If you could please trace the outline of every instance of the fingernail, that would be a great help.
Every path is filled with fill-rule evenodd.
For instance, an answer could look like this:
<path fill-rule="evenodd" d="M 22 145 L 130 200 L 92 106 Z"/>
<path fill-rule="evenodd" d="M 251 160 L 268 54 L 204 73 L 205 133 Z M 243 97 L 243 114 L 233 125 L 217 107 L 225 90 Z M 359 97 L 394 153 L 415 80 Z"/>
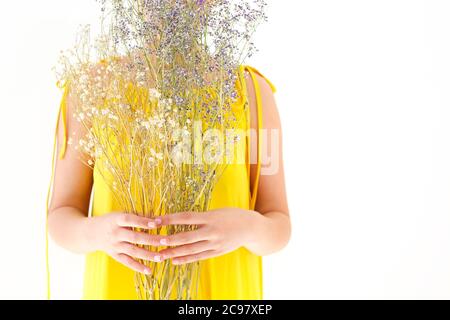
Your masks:
<path fill-rule="evenodd" d="M 168 243 L 167 239 L 161 239 L 160 242 L 161 245 L 168 245 Z"/>
<path fill-rule="evenodd" d="M 157 227 L 155 226 L 157 225 L 153 222 L 149 222 L 148 225 L 148 227 L 153 228 Z"/>
<path fill-rule="evenodd" d="M 155 262 L 161 262 L 161 257 L 159 256 L 155 256 L 154 259 Z"/>
<path fill-rule="evenodd" d="M 151 273 L 151 270 L 147 268 L 145 270 L 144 268 L 144 273 L 149 274 Z"/>

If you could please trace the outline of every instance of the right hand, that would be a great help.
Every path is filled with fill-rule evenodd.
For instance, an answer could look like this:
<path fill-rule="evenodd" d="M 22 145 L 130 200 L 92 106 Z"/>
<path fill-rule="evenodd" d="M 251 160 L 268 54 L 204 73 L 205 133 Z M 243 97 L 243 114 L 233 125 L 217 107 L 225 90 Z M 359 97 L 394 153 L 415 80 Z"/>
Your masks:
<path fill-rule="evenodd" d="M 146 230 L 157 229 L 159 221 L 131 214 L 123 213 L 112 213 L 107 215 L 91 218 L 89 218 L 89 237 L 93 242 L 94 249 L 105 252 L 115 260 L 130 268 L 135 271 L 146 274 L 150 274 L 151 270 L 146 266 L 134 259 L 139 259 L 156 262 L 161 262 L 165 259 L 161 254 L 147 250 L 137 245 L 161 246 L 160 241 L 161 237 L 156 235 L 151 235 L 147 233 L 134 231 L 132 228 L 138 228 Z"/>

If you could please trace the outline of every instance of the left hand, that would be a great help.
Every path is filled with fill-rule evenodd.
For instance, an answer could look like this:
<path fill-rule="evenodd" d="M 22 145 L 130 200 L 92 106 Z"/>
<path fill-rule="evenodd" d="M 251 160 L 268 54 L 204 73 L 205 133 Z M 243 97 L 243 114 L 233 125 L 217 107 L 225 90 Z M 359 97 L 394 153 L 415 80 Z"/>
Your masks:
<path fill-rule="evenodd" d="M 172 259 L 172 263 L 176 265 L 190 263 L 223 255 L 244 246 L 251 241 L 252 235 L 252 230 L 260 214 L 258 213 L 241 209 L 227 208 L 201 213 L 178 213 L 159 217 L 160 226 L 177 225 L 198 225 L 197 229 L 193 231 L 185 232 L 163 237 L 160 241 L 162 246 L 170 247 L 159 252 L 163 259 Z"/>

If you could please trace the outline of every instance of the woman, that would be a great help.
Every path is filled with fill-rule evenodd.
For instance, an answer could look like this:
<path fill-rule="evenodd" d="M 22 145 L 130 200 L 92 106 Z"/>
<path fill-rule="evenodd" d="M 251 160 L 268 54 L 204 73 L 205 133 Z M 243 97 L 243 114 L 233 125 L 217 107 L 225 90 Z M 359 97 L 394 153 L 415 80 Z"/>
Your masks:
<path fill-rule="evenodd" d="M 178 213 L 164 217 L 157 221 L 124 213 L 108 212 L 111 200 L 109 190 L 97 175 L 94 183 L 94 171 L 80 162 L 78 151 L 68 144 L 63 159 L 58 159 L 55 168 L 53 194 L 48 217 L 49 233 L 57 244 L 75 253 L 87 254 L 84 294 L 84 299 L 136 299 L 132 270 L 140 272 L 151 272 L 132 258 L 138 258 L 156 261 L 171 259 L 173 263 L 186 263 L 202 260 L 199 299 L 263 299 L 261 256 L 274 253 L 285 247 L 290 237 L 290 222 L 287 203 L 280 141 L 271 141 L 271 154 L 280 154 L 278 170 L 272 175 L 258 175 L 261 171 L 261 161 L 251 165 L 250 180 L 246 174 L 236 175 L 228 172 L 224 174 L 214 193 L 210 211 L 206 213 Z M 274 88 L 262 75 L 252 68 L 245 66 L 245 86 L 247 90 L 251 116 L 249 126 L 255 130 L 258 125 L 258 116 L 262 117 L 263 128 L 269 130 L 282 130 L 273 93 Z M 130 227 L 152 228 L 161 225 L 193 224 L 201 226 L 198 231 L 161 238 L 131 231 Z M 58 136 L 60 153 L 65 146 L 65 130 L 75 132 L 81 129 L 75 120 L 68 116 L 67 123 L 60 122 Z M 135 244 L 168 245 L 173 247 L 160 252 L 146 252 Z M 253 158 L 257 158 L 258 140 L 252 138 L 250 148 Z M 71 116 L 70 93 L 61 104 Z M 94 191 L 92 217 L 88 217 L 92 187 Z M 227 171 L 235 169 L 231 167 Z"/>
<path fill-rule="evenodd" d="M 199 213 L 187 212 L 175 213 L 155 219 L 146 218 L 119 211 L 114 205 L 113 196 L 102 175 L 82 163 L 76 148 L 67 141 L 68 131 L 82 137 L 84 128 L 73 118 L 74 98 L 68 85 L 63 97 L 57 131 L 58 151 L 61 156 L 56 160 L 51 201 L 48 210 L 48 230 L 55 242 L 70 251 L 87 255 L 84 286 L 84 299 L 138 299 L 134 283 L 134 272 L 149 274 L 152 270 L 140 263 L 138 259 L 159 263 L 170 259 L 173 264 L 184 264 L 200 261 L 200 280 L 197 299 L 263 299 L 262 257 L 279 251 L 287 245 L 291 230 L 285 187 L 281 145 L 281 134 L 261 134 L 242 143 L 238 150 L 247 161 L 242 165 L 232 165 L 227 168 L 214 188 L 208 212 Z M 252 129 L 260 133 L 265 129 L 277 133 L 281 132 L 280 121 L 273 93 L 276 89 L 265 77 L 254 68 L 243 66 L 239 68 L 239 75 L 236 85 L 239 97 L 233 107 L 245 116 L 240 129 L 247 130 Z M 198 225 L 197 230 L 166 236 L 158 236 L 133 230 L 147 230 L 170 225 Z M 276 170 L 264 170 L 262 155 L 264 145 L 268 146 L 269 156 Z M 142 244 L 162 249 L 153 252 L 143 249 Z"/>

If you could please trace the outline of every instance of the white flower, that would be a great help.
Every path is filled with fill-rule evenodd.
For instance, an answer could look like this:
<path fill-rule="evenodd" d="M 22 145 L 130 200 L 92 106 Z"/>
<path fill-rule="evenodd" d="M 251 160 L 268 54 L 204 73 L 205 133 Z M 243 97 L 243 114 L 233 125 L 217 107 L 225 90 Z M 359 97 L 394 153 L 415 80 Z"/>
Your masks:
<path fill-rule="evenodd" d="M 82 84 L 88 83 L 86 82 L 90 79 L 89 78 L 87 75 L 83 74 L 80 78 L 81 79 L 79 79 Z"/>
<path fill-rule="evenodd" d="M 141 123 L 142 127 L 143 127 L 148 130 L 148 128 L 149 130 L 151 125 L 149 121 L 144 121 L 142 122 Z"/>
<path fill-rule="evenodd" d="M 176 128 L 176 121 L 175 121 L 172 119 L 171 119 L 168 121 L 170 126 L 174 128 L 175 126 Z"/>
<path fill-rule="evenodd" d="M 159 99 L 161 96 L 161 95 L 157 89 L 153 88 L 152 88 L 150 89 L 149 90 L 149 94 L 151 98 Z"/>
<path fill-rule="evenodd" d="M 163 158 L 163 153 L 159 153 L 157 152 L 152 148 L 151 147 L 150 152 L 152 156 L 151 159 L 155 160 L 155 158 L 159 160 L 162 160 Z"/>
<path fill-rule="evenodd" d="M 117 120 L 115 121 L 119 120 L 118 116 L 111 114 L 110 115 L 109 113 L 108 118 L 112 120 Z"/>
<path fill-rule="evenodd" d="M 190 137 L 190 133 L 187 129 L 186 126 L 182 132 L 182 136 L 185 138 L 189 138 Z"/>

